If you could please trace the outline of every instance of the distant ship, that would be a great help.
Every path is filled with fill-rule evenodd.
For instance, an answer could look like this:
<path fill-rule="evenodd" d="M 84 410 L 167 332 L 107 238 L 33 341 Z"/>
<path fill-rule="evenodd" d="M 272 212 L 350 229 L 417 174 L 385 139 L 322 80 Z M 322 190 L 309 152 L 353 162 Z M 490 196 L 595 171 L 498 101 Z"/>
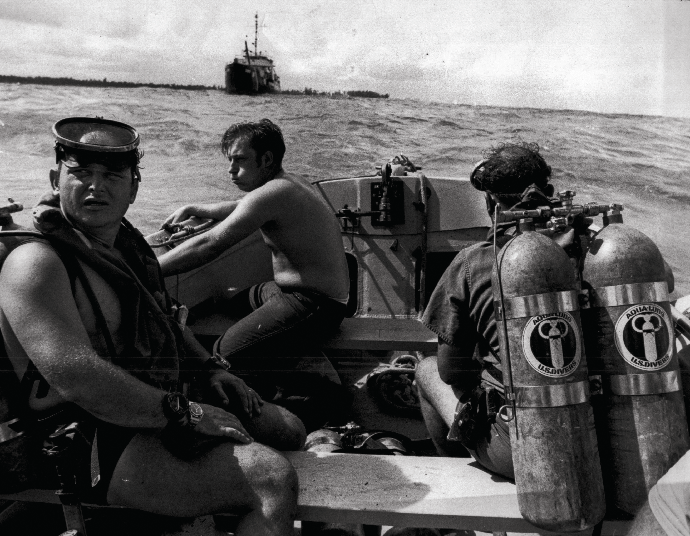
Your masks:
<path fill-rule="evenodd" d="M 247 94 L 280 93 L 280 80 L 274 68 L 273 60 L 259 52 L 257 47 L 258 35 L 258 12 L 255 16 L 255 28 L 254 55 L 250 54 L 246 40 L 243 53 L 234 59 L 233 63 L 228 63 L 225 68 L 225 84 L 227 93 Z"/>

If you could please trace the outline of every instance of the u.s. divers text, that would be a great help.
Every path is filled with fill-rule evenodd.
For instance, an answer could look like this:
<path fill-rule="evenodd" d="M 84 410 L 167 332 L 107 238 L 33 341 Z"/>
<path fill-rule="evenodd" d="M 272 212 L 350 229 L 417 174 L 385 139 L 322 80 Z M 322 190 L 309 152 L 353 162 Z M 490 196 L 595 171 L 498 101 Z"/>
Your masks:
<path fill-rule="evenodd" d="M 570 375 L 578 368 L 581 358 L 582 338 L 579 326 L 572 315 L 567 312 L 558 312 L 530 317 L 523 331 L 522 342 L 524 355 L 531 367 L 544 376 L 555 378 L 561 378 Z"/>
<path fill-rule="evenodd" d="M 627 309 L 618 319 L 615 326 L 615 343 L 618 350 L 627 363 L 641 370 L 656 371 L 665 367 L 671 361 L 673 350 L 673 329 L 667 312 L 657 304 L 648 303 L 633 306 Z"/>

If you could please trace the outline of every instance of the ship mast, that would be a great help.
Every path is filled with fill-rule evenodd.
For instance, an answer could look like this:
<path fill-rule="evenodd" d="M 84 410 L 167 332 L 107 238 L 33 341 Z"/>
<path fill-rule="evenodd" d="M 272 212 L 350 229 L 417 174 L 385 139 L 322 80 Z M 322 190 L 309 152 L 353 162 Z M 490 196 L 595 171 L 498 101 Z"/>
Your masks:
<path fill-rule="evenodd" d="M 255 42 L 254 40 L 255 54 L 253 55 L 257 56 L 258 55 L 257 51 L 258 35 L 258 11 L 255 15 Z"/>

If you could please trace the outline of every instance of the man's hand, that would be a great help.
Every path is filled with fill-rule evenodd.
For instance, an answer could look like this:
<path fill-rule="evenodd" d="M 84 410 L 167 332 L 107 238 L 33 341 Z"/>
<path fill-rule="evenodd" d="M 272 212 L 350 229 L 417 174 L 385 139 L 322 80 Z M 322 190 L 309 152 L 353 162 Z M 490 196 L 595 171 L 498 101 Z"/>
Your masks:
<path fill-rule="evenodd" d="M 190 218 L 192 216 L 196 215 L 194 205 L 184 205 L 178 209 L 172 214 L 164 221 L 163 225 L 176 224 L 183 222 Z"/>
<path fill-rule="evenodd" d="M 223 370 L 217 369 L 208 372 L 207 387 L 207 391 L 212 399 L 216 402 L 227 408 L 234 406 L 233 401 L 240 406 L 250 418 L 260 415 L 263 402 L 260 396 L 241 379 Z"/>
<path fill-rule="evenodd" d="M 253 442 L 253 438 L 249 435 L 235 415 L 217 407 L 205 404 L 201 404 L 203 411 L 203 416 L 201 420 L 194 428 L 195 432 L 203 435 L 219 437 L 228 437 L 245 444 Z"/>

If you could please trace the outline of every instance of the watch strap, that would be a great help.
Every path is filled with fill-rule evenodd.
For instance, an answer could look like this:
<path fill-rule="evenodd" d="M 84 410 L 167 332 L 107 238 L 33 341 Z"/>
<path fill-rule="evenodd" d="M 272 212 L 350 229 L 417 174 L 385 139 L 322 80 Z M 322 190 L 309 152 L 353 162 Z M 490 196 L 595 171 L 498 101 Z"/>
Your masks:
<path fill-rule="evenodd" d="M 205 370 L 214 369 L 221 369 L 227 371 L 229 371 L 231 367 L 231 363 L 220 355 L 218 354 L 214 354 L 202 364 Z"/>
<path fill-rule="evenodd" d="M 179 392 L 174 392 L 170 393 L 166 393 L 162 400 L 163 413 L 171 424 L 174 424 L 178 426 L 186 426 L 189 421 L 189 402 L 186 396 Z"/>

